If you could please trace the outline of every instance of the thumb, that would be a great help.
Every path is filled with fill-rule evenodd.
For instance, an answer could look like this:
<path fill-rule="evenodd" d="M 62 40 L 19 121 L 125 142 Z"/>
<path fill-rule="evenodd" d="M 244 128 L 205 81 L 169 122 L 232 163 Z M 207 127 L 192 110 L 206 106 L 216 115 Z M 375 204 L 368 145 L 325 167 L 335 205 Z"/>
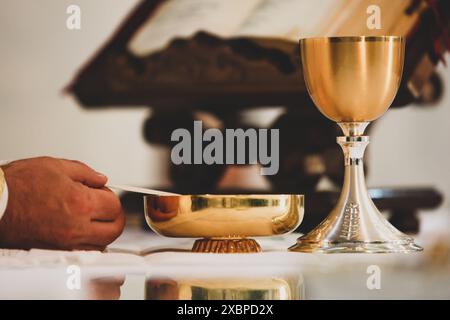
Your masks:
<path fill-rule="evenodd" d="M 73 160 L 63 160 L 63 166 L 65 171 L 72 180 L 79 182 L 89 187 L 95 188 L 99 188 L 104 187 L 108 179 L 106 176 L 94 170 L 87 165 L 79 161 Z"/>

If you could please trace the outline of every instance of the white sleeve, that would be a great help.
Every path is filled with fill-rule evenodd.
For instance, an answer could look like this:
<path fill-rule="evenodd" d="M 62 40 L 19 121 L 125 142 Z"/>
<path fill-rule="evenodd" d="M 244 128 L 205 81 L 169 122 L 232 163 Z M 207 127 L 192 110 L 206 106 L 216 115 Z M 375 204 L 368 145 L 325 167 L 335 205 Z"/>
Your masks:
<path fill-rule="evenodd" d="M 8 189 L 7 185 L 6 180 L 3 175 L 3 171 L 1 171 L 0 174 L 1 175 L 0 179 L 0 183 L 4 184 L 2 185 L 0 185 L 1 194 L 0 195 L 0 220 L 3 216 L 4 212 L 5 212 L 8 200 Z M 9 163 L 9 161 L 0 161 L 0 166 L 3 165 L 5 165 Z"/>
<path fill-rule="evenodd" d="M 6 179 L 4 182 L 3 188 L 2 195 L 0 195 L 0 220 L 3 216 L 4 212 L 5 212 L 8 200 L 8 190 L 6 182 Z"/>

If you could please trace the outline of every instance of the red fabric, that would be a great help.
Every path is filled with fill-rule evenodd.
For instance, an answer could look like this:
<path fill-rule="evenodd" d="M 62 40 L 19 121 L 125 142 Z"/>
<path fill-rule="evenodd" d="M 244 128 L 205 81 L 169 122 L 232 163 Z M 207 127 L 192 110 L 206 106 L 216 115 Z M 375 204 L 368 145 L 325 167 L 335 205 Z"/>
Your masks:
<path fill-rule="evenodd" d="M 444 44 L 446 48 L 446 50 L 450 50 L 450 36 L 447 28 L 439 12 L 437 5 L 437 0 L 427 0 L 427 2 L 431 9 L 436 19 L 436 22 L 439 27 L 442 34 L 442 39 Z M 445 60 L 441 51 L 442 47 L 441 48 L 442 43 L 441 43 L 440 39 L 435 39 L 434 44 L 434 49 L 440 60 L 446 65 Z"/>

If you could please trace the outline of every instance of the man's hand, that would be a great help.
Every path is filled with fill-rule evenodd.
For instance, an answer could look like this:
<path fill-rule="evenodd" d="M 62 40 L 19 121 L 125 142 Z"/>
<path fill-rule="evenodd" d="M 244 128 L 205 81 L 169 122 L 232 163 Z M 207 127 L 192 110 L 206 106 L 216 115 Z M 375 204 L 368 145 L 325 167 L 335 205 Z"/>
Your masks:
<path fill-rule="evenodd" d="M 81 162 L 43 157 L 16 161 L 2 167 L 8 187 L 9 193 L 8 205 L 4 215 L 0 222 L 0 247 L 19 248 L 44 248 L 94 250 L 102 250 L 120 235 L 124 227 L 125 220 L 119 199 L 106 187 L 107 177 L 98 173 Z"/>

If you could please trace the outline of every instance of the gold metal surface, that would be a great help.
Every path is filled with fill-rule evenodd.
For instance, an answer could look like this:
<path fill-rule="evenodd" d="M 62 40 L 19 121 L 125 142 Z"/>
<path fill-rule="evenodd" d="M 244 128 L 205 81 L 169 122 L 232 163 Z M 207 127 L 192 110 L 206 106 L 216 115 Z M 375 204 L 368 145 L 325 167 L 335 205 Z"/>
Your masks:
<path fill-rule="evenodd" d="M 394 37 L 382 36 L 380 37 L 339 37 L 302 39 L 300 43 L 301 55 L 305 80 L 308 91 L 319 110 L 327 117 L 336 122 L 367 122 L 376 119 L 386 111 L 395 97 L 402 75 L 404 52 L 404 40 L 400 37 Z"/>
<path fill-rule="evenodd" d="M 367 253 L 410 252 L 423 250 L 419 246 L 415 245 L 413 239 L 397 230 L 380 213 L 369 196 L 366 187 L 363 168 L 363 157 L 365 149 L 369 142 L 369 137 L 363 135 L 368 123 L 382 115 L 390 105 L 395 96 L 399 86 L 403 67 L 404 43 L 402 37 L 388 36 L 380 37 L 343 37 L 304 39 L 300 40 L 301 54 L 306 85 L 311 96 L 319 110 L 326 116 L 339 124 L 345 136 L 336 138 L 342 148 L 345 158 L 345 170 L 344 183 L 338 203 L 325 220 L 310 232 L 297 240 L 297 244 L 288 249 L 292 251 L 333 253 L 338 252 L 363 252 Z"/>
<path fill-rule="evenodd" d="M 172 237 L 204 238 L 209 240 L 198 243 L 194 246 L 195 252 L 219 252 L 223 253 L 240 252 L 259 252 L 259 246 L 246 237 L 270 236 L 284 234 L 294 230 L 303 219 L 304 207 L 304 197 L 300 195 L 194 195 L 164 196 L 146 195 L 144 199 L 145 216 L 148 224 L 154 231 L 163 236 Z"/>
<path fill-rule="evenodd" d="M 261 248 L 258 243 L 254 240 L 245 238 L 235 239 L 230 239 L 223 238 L 219 239 L 199 239 L 195 241 L 192 250 L 193 252 L 212 253 L 252 253 L 261 252 Z"/>
<path fill-rule="evenodd" d="M 291 288 L 289 282 L 281 278 L 226 278 L 196 279 L 148 279 L 146 285 L 146 300 L 286 300 L 299 299 L 293 291 L 298 288 Z"/>

